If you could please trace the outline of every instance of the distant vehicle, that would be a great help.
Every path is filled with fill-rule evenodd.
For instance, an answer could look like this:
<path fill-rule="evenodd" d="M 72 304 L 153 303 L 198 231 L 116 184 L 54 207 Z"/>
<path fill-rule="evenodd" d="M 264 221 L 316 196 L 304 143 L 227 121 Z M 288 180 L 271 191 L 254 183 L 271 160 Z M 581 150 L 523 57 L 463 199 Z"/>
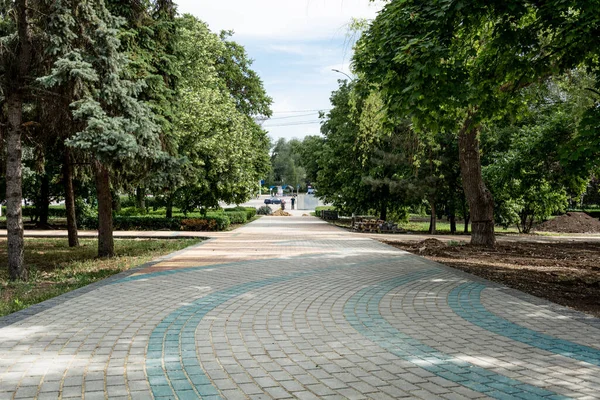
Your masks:
<path fill-rule="evenodd" d="M 271 200 L 271 204 L 281 204 L 281 199 L 280 199 L 276 197 L 273 198 L 269 200 Z"/>
<path fill-rule="evenodd" d="M 307 190 L 307 194 L 311 195 L 312 193 L 314 196 L 315 192 L 315 189 L 313 188 L 308 188 Z"/>
<path fill-rule="evenodd" d="M 264 201 L 264 204 L 272 204 L 272 200 L 270 198 L 266 198 Z"/>

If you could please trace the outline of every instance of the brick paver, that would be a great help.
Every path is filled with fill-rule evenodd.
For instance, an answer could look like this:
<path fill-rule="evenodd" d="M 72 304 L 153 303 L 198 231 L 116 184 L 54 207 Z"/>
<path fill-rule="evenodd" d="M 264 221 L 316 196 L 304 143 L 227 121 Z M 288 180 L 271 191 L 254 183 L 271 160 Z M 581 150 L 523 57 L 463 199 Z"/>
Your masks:
<path fill-rule="evenodd" d="M 313 217 L 263 218 L 235 231 L 228 232 L 148 266 L 0 320 L 0 399 L 19 398 L 154 399 L 264 399 L 385 399 L 408 398 L 433 399 L 531 399 L 600 398 L 600 324 L 598 320 L 451 269 L 326 224 Z"/>

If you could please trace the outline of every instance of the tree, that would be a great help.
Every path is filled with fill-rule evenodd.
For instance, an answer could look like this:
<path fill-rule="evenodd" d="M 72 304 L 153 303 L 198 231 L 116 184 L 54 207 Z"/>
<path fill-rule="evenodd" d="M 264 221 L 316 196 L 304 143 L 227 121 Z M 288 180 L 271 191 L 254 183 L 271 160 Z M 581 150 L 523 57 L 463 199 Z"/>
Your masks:
<path fill-rule="evenodd" d="M 31 82 L 34 49 L 30 0 L 17 0 L 0 2 L 0 27 L 2 39 L 2 46 L 0 46 L 1 72 L 2 79 L 0 96 L 5 108 L 3 113 L 6 117 L 6 130 L 7 152 L 6 175 L 8 266 L 10 280 L 28 280 L 28 269 L 24 263 L 23 254 L 24 250 L 23 227 L 21 204 L 22 200 L 22 168 L 21 164 L 22 150 L 22 133 L 25 129 L 23 117 L 23 108 L 27 92 L 27 87 Z"/>
<path fill-rule="evenodd" d="M 98 257 L 110 257 L 114 255 L 114 246 L 112 228 L 112 201 L 110 175 L 112 170 L 126 170 L 135 164 L 158 158 L 162 153 L 158 135 L 159 131 L 150 108 L 137 98 L 141 92 L 143 82 L 125 79 L 127 59 L 120 49 L 118 30 L 121 20 L 111 15 L 103 2 L 73 2 L 51 3 L 47 12 L 45 31 L 51 39 L 48 53 L 53 55 L 51 72 L 38 80 L 44 87 L 67 96 L 72 111 L 73 133 L 65 143 L 71 147 L 89 156 L 94 172 L 98 202 L 99 229 Z"/>
<path fill-rule="evenodd" d="M 531 84 L 584 63 L 596 65 L 599 31 L 598 1 L 562 1 L 538 2 L 523 0 L 461 2 L 411 0 L 389 2 L 358 43 L 354 66 L 369 80 L 380 84 L 386 96 L 386 102 L 392 112 L 410 116 L 418 128 L 457 132 L 463 187 L 468 200 L 473 221 L 472 244 L 494 245 L 493 220 L 493 198 L 482 180 L 479 145 L 479 134 L 484 123 L 491 121 L 513 108 L 516 93 Z"/>
<path fill-rule="evenodd" d="M 574 148 L 578 148 L 580 139 L 576 128 L 593 102 L 594 94 L 585 89 L 593 78 L 582 71 L 572 71 L 567 75 L 550 79 L 542 84 L 530 86 L 522 95 L 528 98 L 529 108 L 520 114 L 519 118 L 500 121 L 484 131 L 483 140 L 487 155 L 484 159 L 484 174 L 489 181 L 498 203 L 496 214 L 503 225 L 516 224 L 519 230 L 526 233 L 530 231 L 534 223 L 545 220 L 551 215 L 565 210 L 570 199 L 580 199 L 591 177 L 600 165 L 597 158 L 591 158 L 585 162 L 571 160 L 571 155 Z"/>
<path fill-rule="evenodd" d="M 178 21 L 177 67 L 181 74 L 177 89 L 179 101 L 174 121 L 174 135 L 177 155 L 185 161 L 176 172 L 183 184 L 165 191 L 166 198 L 175 200 L 186 209 L 215 207 L 221 200 L 231 203 L 242 203 L 256 192 L 259 179 L 265 175 L 268 169 L 268 139 L 265 133 L 246 112 L 253 113 L 269 112 L 268 107 L 270 100 L 266 95 L 262 96 L 264 103 L 256 102 L 256 98 L 244 100 L 243 90 L 237 93 L 229 91 L 240 86 L 224 82 L 223 64 L 227 64 L 227 71 L 237 65 L 249 65 L 239 58 L 229 63 L 230 56 L 223 40 L 211 32 L 204 23 L 189 15 L 185 15 Z M 243 81 L 242 86 L 251 84 L 246 79 L 262 87 L 257 77 L 251 79 L 244 73 L 235 76 Z"/>

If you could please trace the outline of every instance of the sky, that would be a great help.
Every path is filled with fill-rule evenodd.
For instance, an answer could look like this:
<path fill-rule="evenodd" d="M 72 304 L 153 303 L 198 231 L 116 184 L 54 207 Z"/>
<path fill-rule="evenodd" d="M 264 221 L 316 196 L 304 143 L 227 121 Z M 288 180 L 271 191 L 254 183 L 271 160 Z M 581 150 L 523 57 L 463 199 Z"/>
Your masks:
<path fill-rule="evenodd" d="M 233 39 L 244 46 L 250 58 L 254 60 L 253 68 L 260 76 L 267 92 L 273 99 L 273 117 L 262 124 L 274 141 L 280 138 L 302 138 L 308 135 L 319 135 L 318 110 L 330 110 L 329 96 L 338 86 L 338 79 L 348 79 L 342 74 L 332 71 L 336 69 L 351 75 L 350 67 L 353 39 L 349 36 L 348 25 L 352 18 L 374 18 L 382 3 L 365 0 L 215 0 L 210 1 L 188 0 L 178 0 L 179 13 L 190 13 L 207 23 L 213 32 L 230 29 L 235 32 Z"/>

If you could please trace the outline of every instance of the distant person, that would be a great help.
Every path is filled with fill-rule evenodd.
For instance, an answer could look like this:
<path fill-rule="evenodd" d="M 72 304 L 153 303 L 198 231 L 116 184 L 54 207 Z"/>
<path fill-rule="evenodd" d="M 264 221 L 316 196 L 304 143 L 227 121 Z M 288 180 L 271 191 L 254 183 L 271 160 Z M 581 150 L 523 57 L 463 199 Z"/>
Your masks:
<path fill-rule="evenodd" d="M 281 210 L 284 211 L 285 209 L 285 203 L 286 203 L 284 199 L 281 199 Z"/>
<path fill-rule="evenodd" d="M 296 200 L 294 195 L 291 200 L 291 209 L 294 210 L 295 208 L 295 202 Z"/>

